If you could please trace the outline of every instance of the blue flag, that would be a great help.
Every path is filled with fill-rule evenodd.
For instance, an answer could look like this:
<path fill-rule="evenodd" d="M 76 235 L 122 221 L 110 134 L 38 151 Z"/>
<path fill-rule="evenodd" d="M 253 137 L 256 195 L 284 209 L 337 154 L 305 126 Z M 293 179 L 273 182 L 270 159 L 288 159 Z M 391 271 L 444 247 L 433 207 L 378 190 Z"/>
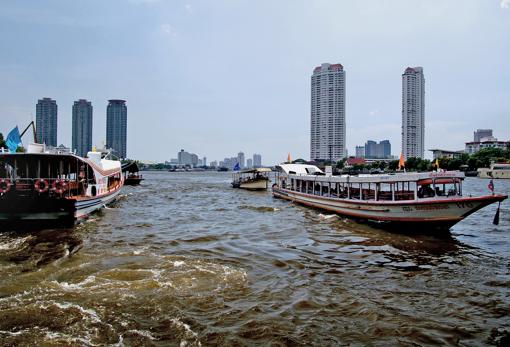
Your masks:
<path fill-rule="evenodd" d="M 240 170 L 240 166 L 239 163 L 236 163 L 236 164 L 233 169 L 235 171 L 239 171 Z"/>
<path fill-rule="evenodd" d="M 10 131 L 5 141 L 5 143 L 11 153 L 15 153 L 18 146 L 21 142 L 20 134 L 17 125 L 15 128 Z"/>

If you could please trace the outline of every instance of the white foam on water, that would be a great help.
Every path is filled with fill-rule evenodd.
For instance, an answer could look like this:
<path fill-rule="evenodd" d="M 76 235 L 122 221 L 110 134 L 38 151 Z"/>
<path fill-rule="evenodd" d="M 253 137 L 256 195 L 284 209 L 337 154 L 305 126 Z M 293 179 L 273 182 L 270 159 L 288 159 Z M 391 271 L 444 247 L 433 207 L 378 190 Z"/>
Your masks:
<path fill-rule="evenodd" d="M 189 325 L 183 322 L 176 318 L 172 318 L 171 321 L 176 327 L 184 330 L 184 337 L 186 338 L 180 341 L 180 346 L 183 347 L 188 345 L 189 341 L 185 340 L 188 339 L 192 339 L 196 340 L 197 345 L 197 346 L 201 346 L 201 342 L 197 340 L 198 338 L 198 334 L 191 329 Z"/>
<path fill-rule="evenodd" d="M 61 282 L 53 281 L 51 282 L 55 283 L 63 289 L 67 291 L 78 290 L 84 289 L 83 288 L 83 286 L 92 283 L 96 281 L 96 277 L 92 275 L 86 278 L 82 281 L 74 284 L 70 284 L 66 282 Z"/>
<path fill-rule="evenodd" d="M 155 340 L 157 339 L 148 332 L 149 331 L 143 330 L 132 329 L 132 330 L 127 331 L 133 333 L 149 338 L 151 340 Z"/>
<path fill-rule="evenodd" d="M 326 215 L 325 215 L 321 213 L 320 215 L 319 213 L 319 218 L 321 219 L 328 220 L 334 218 L 338 217 L 337 216 L 336 214 Z"/>
<path fill-rule="evenodd" d="M 0 335 L 2 335 L 17 336 L 21 335 L 30 331 L 30 329 L 25 329 L 23 330 L 22 330 L 14 332 L 2 330 L 0 330 Z"/>
<path fill-rule="evenodd" d="M 25 237 L 19 238 L 13 239 L 15 240 L 0 243 L 0 250 L 10 250 L 18 248 L 21 245 L 31 238 L 31 236 L 27 236 Z"/>
<path fill-rule="evenodd" d="M 183 261 L 174 261 L 173 264 L 174 267 L 180 267 L 184 265 L 186 263 Z"/>
<path fill-rule="evenodd" d="M 102 321 L 101 320 L 95 311 L 91 309 L 86 309 L 79 305 L 71 303 L 66 302 L 62 303 L 60 303 L 53 301 L 52 303 L 56 306 L 60 308 L 66 310 L 64 309 L 74 308 L 78 310 L 85 315 L 89 317 L 95 323 L 99 323 Z"/>

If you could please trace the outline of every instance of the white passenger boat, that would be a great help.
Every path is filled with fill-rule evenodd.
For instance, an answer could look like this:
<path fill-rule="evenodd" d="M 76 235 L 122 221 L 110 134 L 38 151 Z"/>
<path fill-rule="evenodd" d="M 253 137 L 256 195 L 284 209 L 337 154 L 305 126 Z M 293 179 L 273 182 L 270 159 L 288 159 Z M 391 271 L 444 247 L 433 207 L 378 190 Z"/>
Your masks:
<path fill-rule="evenodd" d="M 250 169 L 239 172 L 233 172 L 233 178 L 232 185 L 234 188 L 238 188 L 250 190 L 266 190 L 268 187 L 269 178 L 268 176 L 272 169 L 266 168 L 253 168 L 255 169 Z"/>
<path fill-rule="evenodd" d="M 472 213 L 494 202 L 502 202 L 508 195 L 495 194 L 476 197 L 462 195 L 462 182 L 465 175 L 461 172 L 402 173 L 393 175 L 327 176 L 314 165 L 288 164 L 278 165 L 277 183 L 273 185 L 273 196 L 357 219 L 407 228 L 411 230 L 418 228 L 435 229 L 448 229 Z"/>
<path fill-rule="evenodd" d="M 478 171 L 478 177 L 482 178 L 495 179 L 510 179 L 510 164 L 500 163 L 494 163 L 490 165 L 490 168 L 479 168 Z"/>
<path fill-rule="evenodd" d="M 97 152 L 89 152 L 86 159 L 70 153 L 47 152 L 43 145 L 31 144 L 27 153 L 0 153 L 0 224 L 11 224 L 15 226 L 24 222 L 37 224 L 44 223 L 71 225 L 116 199 L 123 185 L 124 179 L 122 174 L 120 161 L 109 158 L 109 154 Z"/>

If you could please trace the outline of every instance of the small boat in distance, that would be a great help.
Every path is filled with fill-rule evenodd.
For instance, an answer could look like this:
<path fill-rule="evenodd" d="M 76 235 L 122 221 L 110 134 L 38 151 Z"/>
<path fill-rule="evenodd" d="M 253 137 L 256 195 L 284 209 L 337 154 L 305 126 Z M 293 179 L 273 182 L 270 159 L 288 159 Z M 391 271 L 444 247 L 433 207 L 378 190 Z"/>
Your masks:
<path fill-rule="evenodd" d="M 232 184 L 233 188 L 238 188 L 250 190 L 266 190 L 268 187 L 269 177 L 269 173 L 273 171 L 269 168 L 254 168 L 241 171 L 237 171 L 233 173 L 233 179 Z"/>
<path fill-rule="evenodd" d="M 507 195 L 496 194 L 474 197 L 462 195 L 462 183 L 464 176 L 463 172 L 453 171 L 439 172 L 384 174 L 380 175 L 340 176 L 325 175 L 320 169 L 312 165 L 290 164 L 282 164 L 277 167 L 277 182 L 273 186 L 273 196 L 316 208 L 330 211 L 346 217 L 377 223 L 382 226 L 387 225 L 406 228 L 411 231 L 417 229 L 435 229 L 446 230 L 476 211 L 490 204 L 506 200 Z"/>
<path fill-rule="evenodd" d="M 142 175 L 139 174 L 139 168 L 136 162 L 134 161 L 122 165 L 122 170 L 124 177 L 124 185 L 139 185 L 143 179 Z"/>
<path fill-rule="evenodd" d="M 478 171 L 478 177 L 480 178 L 497 179 L 510 179 L 510 164 L 502 163 L 494 163 L 490 165 L 490 168 L 479 168 Z"/>
<path fill-rule="evenodd" d="M 43 144 L 29 144 L 27 152 L 20 153 L 0 153 L 0 224 L 7 224 L 15 227 L 19 227 L 24 224 L 32 224 L 36 226 L 48 224 L 70 226 L 76 222 L 85 218 L 93 212 L 114 201 L 117 197 L 124 183 L 120 161 L 111 157 L 111 153 L 88 152 L 86 159 L 71 153 L 63 153 L 52 150 L 47 150 Z"/>

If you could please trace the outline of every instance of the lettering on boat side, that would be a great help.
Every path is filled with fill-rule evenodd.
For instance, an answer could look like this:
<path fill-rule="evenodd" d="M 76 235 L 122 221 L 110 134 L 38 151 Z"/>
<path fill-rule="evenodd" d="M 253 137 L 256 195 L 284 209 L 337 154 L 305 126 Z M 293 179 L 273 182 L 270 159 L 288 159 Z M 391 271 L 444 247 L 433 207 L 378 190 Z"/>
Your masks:
<path fill-rule="evenodd" d="M 472 203 L 470 202 L 457 202 L 456 204 L 458 208 L 472 208 L 474 207 Z"/>
<path fill-rule="evenodd" d="M 423 211 L 442 210 L 448 209 L 451 208 L 447 205 L 425 205 L 423 206 L 404 206 L 403 205 L 402 210 L 406 212 L 410 212 L 414 210 L 417 211 Z"/>

